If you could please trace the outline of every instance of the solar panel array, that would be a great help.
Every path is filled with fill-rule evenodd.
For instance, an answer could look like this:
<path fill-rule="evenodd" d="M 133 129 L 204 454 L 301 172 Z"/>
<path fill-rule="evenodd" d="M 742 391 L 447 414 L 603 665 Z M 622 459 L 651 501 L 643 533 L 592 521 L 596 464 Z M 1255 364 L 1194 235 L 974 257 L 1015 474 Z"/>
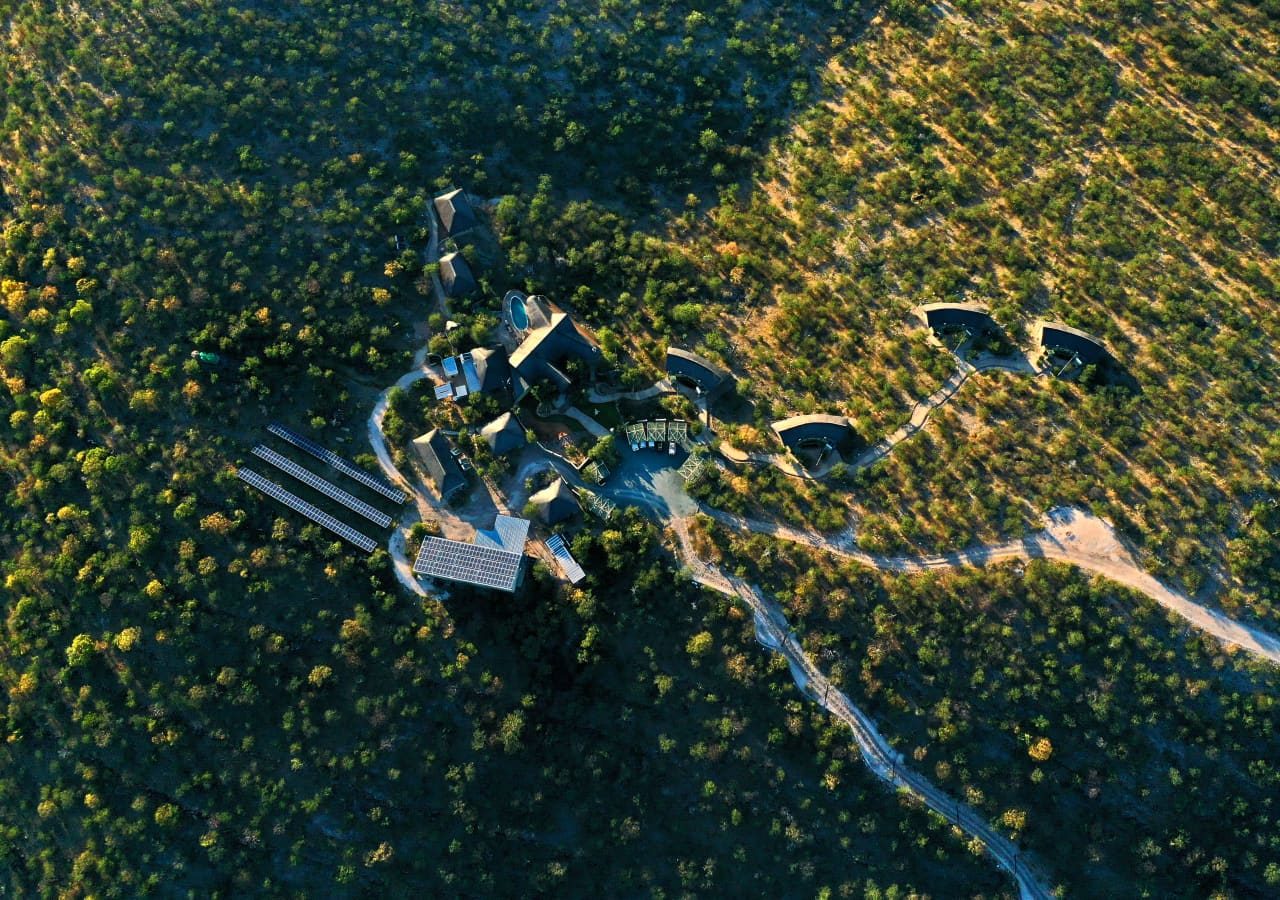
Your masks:
<path fill-rule="evenodd" d="M 526 541 L 531 524 L 529 520 L 512 516 L 498 515 L 495 519 L 495 530 L 500 537 L 503 548 L 514 552 L 522 552 Z"/>
<path fill-rule="evenodd" d="M 433 537 L 425 539 L 413 568 L 415 572 L 424 575 L 484 587 L 514 592 L 518 583 L 524 553 Z"/>
<path fill-rule="evenodd" d="M 392 523 L 392 518 L 374 507 L 323 479 L 278 453 L 262 445 L 257 445 L 252 451 L 254 455 L 371 521 L 383 528 L 389 527 Z"/>
<path fill-rule="evenodd" d="M 241 480 L 322 526 L 366 552 L 371 553 L 377 546 L 374 540 L 348 526 L 273 482 L 250 470 L 239 468 L 236 473 Z"/>
<path fill-rule="evenodd" d="M 331 465 L 337 470 L 397 503 L 404 503 L 407 499 L 403 492 L 369 473 L 313 441 L 278 423 L 273 423 L 268 428 L 269 432 L 317 458 Z"/>
<path fill-rule="evenodd" d="M 576 561 L 572 555 L 560 534 L 555 533 L 545 542 L 557 561 L 565 575 L 571 583 L 576 584 L 584 578 L 586 573 Z"/>

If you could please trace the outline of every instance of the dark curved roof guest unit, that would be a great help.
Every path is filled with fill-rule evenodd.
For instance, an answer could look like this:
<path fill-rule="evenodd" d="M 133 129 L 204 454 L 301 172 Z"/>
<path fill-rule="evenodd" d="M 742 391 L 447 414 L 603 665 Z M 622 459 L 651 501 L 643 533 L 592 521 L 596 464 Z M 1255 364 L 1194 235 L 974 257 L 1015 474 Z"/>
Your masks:
<path fill-rule="evenodd" d="M 732 381 L 732 377 L 728 372 L 696 353 L 676 347 L 669 347 L 666 356 L 666 368 L 668 375 L 694 382 L 704 393 L 711 394 Z"/>
<path fill-rule="evenodd" d="M 1053 351 L 1076 355 L 1084 365 L 1106 362 L 1110 359 L 1110 354 L 1101 341 L 1085 332 L 1060 323 L 1040 321 L 1035 324 L 1033 332 L 1036 346 Z"/>
<path fill-rule="evenodd" d="M 986 307 L 978 304 L 970 303 L 935 303 L 918 307 L 916 311 L 926 326 L 936 333 L 951 328 L 965 328 L 974 333 L 995 330 L 995 323 Z"/>
<path fill-rule="evenodd" d="M 804 445 L 817 444 L 826 444 L 842 451 L 851 447 L 856 438 L 856 433 L 848 417 L 819 414 L 811 414 L 792 417 L 772 423 L 772 427 L 787 448 L 793 450 Z"/>

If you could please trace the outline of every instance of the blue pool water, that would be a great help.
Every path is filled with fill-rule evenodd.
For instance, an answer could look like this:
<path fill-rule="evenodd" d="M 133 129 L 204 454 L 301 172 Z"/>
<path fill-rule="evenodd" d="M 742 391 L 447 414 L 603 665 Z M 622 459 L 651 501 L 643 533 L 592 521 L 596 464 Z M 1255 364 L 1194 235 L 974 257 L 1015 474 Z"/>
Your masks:
<path fill-rule="evenodd" d="M 509 311 L 512 324 L 516 330 L 522 332 L 528 329 L 529 323 L 523 300 L 519 298 L 512 298 L 509 305 Z"/>

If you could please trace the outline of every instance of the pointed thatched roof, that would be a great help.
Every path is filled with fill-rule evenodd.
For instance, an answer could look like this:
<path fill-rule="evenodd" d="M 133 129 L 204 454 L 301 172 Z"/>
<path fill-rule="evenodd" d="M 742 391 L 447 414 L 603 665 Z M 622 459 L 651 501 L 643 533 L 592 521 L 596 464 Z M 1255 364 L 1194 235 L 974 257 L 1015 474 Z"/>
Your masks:
<path fill-rule="evenodd" d="M 413 440 L 412 444 L 434 486 L 442 497 L 448 497 L 466 484 L 466 477 L 456 459 L 451 453 L 451 448 L 447 437 L 438 429 L 434 429 Z"/>
<path fill-rule="evenodd" d="M 514 414 L 510 412 L 506 412 L 482 428 L 480 433 L 496 455 L 502 455 L 523 448 L 527 443 L 525 431 Z"/>
<path fill-rule="evenodd" d="M 478 219 L 463 190 L 455 189 L 434 199 L 433 205 L 445 237 L 452 237 L 464 233 L 478 225 Z"/>
<path fill-rule="evenodd" d="M 448 297 L 461 297 L 472 293 L 477 286 L 466 259 L 456 252 L 444 255 L 439 261 L 439 272 L 443 288 Z"/>
<path fill-rule="evenodd" d="M 529 501 L 538 508 L 537 514 L 540 520 L 547 524 L 553 524 L 570 518 L 579 512 L 580 507 L 574 492 L 561 477 L 547 487 L 531 496 Z"/>

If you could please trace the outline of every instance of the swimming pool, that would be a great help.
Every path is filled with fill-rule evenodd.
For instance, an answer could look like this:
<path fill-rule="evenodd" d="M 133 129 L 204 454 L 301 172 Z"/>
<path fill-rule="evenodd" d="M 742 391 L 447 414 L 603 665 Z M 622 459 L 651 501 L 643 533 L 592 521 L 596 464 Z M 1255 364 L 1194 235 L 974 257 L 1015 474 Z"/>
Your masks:
<path fill-rule="evenodd" d="M 529 326 L 528 318 L 524 303 L 524 296 L 513 291 L 513 295 L 508 298 L 508 307 L 510 322 L 517 332 L 523 332 L 527 330 Z"/>

